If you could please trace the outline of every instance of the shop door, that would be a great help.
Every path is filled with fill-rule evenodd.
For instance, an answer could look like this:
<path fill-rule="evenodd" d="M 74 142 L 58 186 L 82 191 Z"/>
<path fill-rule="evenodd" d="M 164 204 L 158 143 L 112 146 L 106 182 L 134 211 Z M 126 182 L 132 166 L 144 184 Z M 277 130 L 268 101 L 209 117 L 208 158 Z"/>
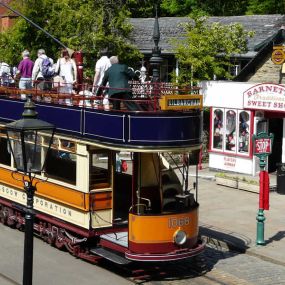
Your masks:
<path fill-rule="evenodd" d="M 273 133 L 274 135 L 274 139 L 273 144 L 272 153 L 269 157 L 268 162 L 268 172 L 270 173 L 276 171 L 277 167 L 276 166 L 277 163 L 281 162 L 282 154 L 282 147 L 283 127 L 283 119 L 279 118 L 272 118 L 270 119 L 269 120 L 269 128 L 268 133 Z"/>

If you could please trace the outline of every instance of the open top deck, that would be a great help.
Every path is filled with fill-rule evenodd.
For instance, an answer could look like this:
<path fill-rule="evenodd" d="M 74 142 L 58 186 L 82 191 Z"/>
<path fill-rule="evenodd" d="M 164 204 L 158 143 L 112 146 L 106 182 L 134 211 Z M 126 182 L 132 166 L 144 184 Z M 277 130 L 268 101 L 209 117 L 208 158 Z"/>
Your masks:
<path fill-rule="evenodd" d="M 202 117 L 201 113 L 202 103 L 202 96 L 196 88 L 192 94 L 181 95 L 178 90 L 159 83 L 158 85 L 133 83 L 132 88 L 133 97 L 131 101 L 139 106 L 139 110 L 131 111 L 126 109 L 114 110 L 109 105 L 107 110 L 104 101 L 104 96 L 95 96 L 86 90 L 73 94 L 63 94 L 55 87 L 48 91 L 41 91 L 36 88 L 29 90 L 23 90 L 13 87 L 0 86 L 0 122 L 4 124 L 21 118 L 25 100 L 21 100 L 21 94 L 32 94 L 40 119 L 50 122 L 56 126 L 57 132 L 79 139 L 89 140 L 96 144 L 106 147 L 138 151 L 165 151 L 198 148 L 201 142 L 201 131 Z"/>

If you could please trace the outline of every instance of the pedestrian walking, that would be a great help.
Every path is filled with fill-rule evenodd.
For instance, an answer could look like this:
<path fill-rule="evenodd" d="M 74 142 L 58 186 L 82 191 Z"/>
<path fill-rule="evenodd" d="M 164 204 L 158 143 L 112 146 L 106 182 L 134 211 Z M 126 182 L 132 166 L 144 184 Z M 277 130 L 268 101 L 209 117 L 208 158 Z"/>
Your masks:
<path fill-rule="evenodd" d="M 19 89 L 25 90 L 26 89 L 31 89 L 32 87 L 32 73 L 34 65 L 34 63 L 30 58 L 30 54 L 28 50 L 24 50 L 22 53 L 22 55 L 23 59 L 19 62 L 17 73 L 20 77 L 19 85 Z M 24 100 L 26 99 L 26 94 L 21 94 L 21 99 Z"/>

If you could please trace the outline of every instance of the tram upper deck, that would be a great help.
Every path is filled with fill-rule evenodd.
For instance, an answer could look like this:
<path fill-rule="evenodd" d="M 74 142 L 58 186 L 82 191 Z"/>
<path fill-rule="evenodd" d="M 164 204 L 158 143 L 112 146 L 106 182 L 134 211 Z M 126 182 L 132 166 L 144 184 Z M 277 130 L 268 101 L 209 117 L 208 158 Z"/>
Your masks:
<path fill-rule="evenodd" d="M 103 96 L 95 96 L 90 92 L 88 84 L 82 86 L 83 91 L 73 94 L 66 94 L 58 92 L 60 87 L 53 84 L 51 89 L 43 91 L 36 87 L 30 90 L 21 90 L 15 87 L 0 86 L 0 121 L 4 124 L 21 118 L 25 100 L 21 100 L 21 94 L 32 94 L 40 119 L 50 122 L 56 126 L 57 132 L 75 138 L 89 141 L 100 146 L 113 149 L 143 152 L 164 151 L 180 151 L 198 148 L 201 144 L 202 104 L 202 97 L 199 93 L 199 88 L 184 90 L 181 96 L 181 90 L 174 88 L 168 83 L 143 83 L 131 82 L 133 97 L 132 102 L 139 106 L 139 111 L 130 111 L 126 109 L 119 110 L 113 110 L 110 103 L 107 111 Z"/>

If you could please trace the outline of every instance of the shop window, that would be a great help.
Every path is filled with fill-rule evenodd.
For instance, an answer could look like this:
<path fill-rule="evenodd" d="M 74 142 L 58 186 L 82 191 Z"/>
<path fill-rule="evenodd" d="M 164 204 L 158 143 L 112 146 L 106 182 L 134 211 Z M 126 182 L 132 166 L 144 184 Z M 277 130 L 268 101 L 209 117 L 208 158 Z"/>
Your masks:
<path fill-rule="evenodd" d="M 243 153 L 248 153 L 249 151 L 249 144 L 250 128 L 249 130 L 250 122 L 250 115 L 249 113 L 245 111 L 241 111 L 239 114 L 239 128 L 238 147 L 238 152 Z"/>
<path fill-rule="evenodd" d="M 222 150 L 223 146 L 223 112 L 221 109 L 217 109 L 215 110 L 214 111 L 213 130 L 214 130 L 213 135 L 213 148 L 217 149 Z"/>
<path fill-rule="evenodd" d="M 90 180 L 90 190 L 110 187 L 111 183 L 110 181 L 111 179 L 111 172 L 110 153 L 107 151 L 95 151 L 97 152 L 90 153 L 90 176 L 89 174 Z"/>
<path fill-rule="evenodd" d="M 68 152 L 56 150 L 54 149 L 50 149 L 49 153 L 47 156 L 46 160 L 45 171 L 48 177 L 53 178 L 60 181 L 66 182 L 71 184 L 76 185 L 76 155 L 72 154 Z"/>
<path fill-rule="evenodd" d="M 236 112 L 233 110 L 228 110 L 226 113 L 226 151 L 236 152 Z"/>

